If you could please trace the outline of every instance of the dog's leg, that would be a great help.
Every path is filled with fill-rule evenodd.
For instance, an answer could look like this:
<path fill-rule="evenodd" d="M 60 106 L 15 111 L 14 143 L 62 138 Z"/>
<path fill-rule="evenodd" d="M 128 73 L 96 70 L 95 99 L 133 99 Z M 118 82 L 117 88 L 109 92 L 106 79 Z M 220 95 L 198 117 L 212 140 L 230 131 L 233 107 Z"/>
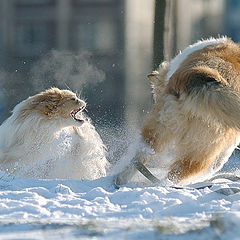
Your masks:
<path fill-rule="evenodd" d="M 136 161 L 135 160 L 134 165 L 139 172 L 140 172 L 148 179 L 153 183 L 157 183 L 161 181 L 151 173 L 144 165 L 141 161 Z"/>
<path fill-rule="evenodd" d="M 135 174 L 137 171 L 137 170 L 134 164 L 134 161 L 136 161 L 136 158 L 134 158 L 129 165 L 124 168 L 122 172 L 121 170 L 120 174 L 119 172 L 115 178 L 114 183 L 116 187 L 120 187 L 120 186 L 128 183 Z"/>
<path fill-rule="evenodd" d="M 131 164 L 127 166 L 124 170 L 117 175 L 115 179 L 115 185 L 116 187 L 120 187 L 120 186 L 128 183 L 137 171 L 137 170 L 141 173 L 149 180 L 153 183 L 157 183 L 161 181 L 153 175 L 144 165 L 141 160 L 137 157 L 135 157 L 131 162 Z"/>
<path fill-rule="evenodd" d="M 136 157 L 132 159 L 131 163 L 127 166 L 126 166 L 124 170 L 118 174 L 115 178 L 115 184 L 118 188 L 120 186 L 128 183 L 136 173 L 138 171 L 142 173 L 145 177 L 153 183 L 157 183 L 161 181 L 151 173 L 144 165 L 144 163 L 148 160 L 146 159 L 141 160 L 140 158 L 136 156 Z M 168 139 L 166 141 L 166 137 L 162 139 L 163 144 L 160 143 L 160 137 L 158 137 L 157 148 L 158 146 L 157 151 L 162 150 L 162 149 L 165 145 Z M 152 148 L 152 143 L 151 146 Z"/>
<path fill-rule="evenodd" d="M 199 154 L 188 154 L 174 162 L 169 173 L 168 174 L 168 179 L 174 183 L 176 184 L 180 182 L 198 174 L 208 169 L 208 168 L 214 160 L 216 158 L 213 156 L 209 156 L 198 153 Z"/>
<path fill-rule="evenodd" d="M 145 122 L 142 128 L 142 136 L 143 140 L 149 147 L 154 152 L 150 154 L 152 154 L 161 152 L 168 143 L 172 140 L 174 136 L 169 128 L 163 123 L 159 120 L 159 114 L 160 109 L 156 108 L 149 116 Z M 139 152 L 140 157 L 136 156 L 126 168 L 116 176 L 115 181 L 115 185 L 118 186 L 123 185 L 129 182 L 138 170 L 148 179 L 154 183 L 161 181 L 153 175 L 143 164 L 146 162 L 148 157 L 144 158 Z"/>

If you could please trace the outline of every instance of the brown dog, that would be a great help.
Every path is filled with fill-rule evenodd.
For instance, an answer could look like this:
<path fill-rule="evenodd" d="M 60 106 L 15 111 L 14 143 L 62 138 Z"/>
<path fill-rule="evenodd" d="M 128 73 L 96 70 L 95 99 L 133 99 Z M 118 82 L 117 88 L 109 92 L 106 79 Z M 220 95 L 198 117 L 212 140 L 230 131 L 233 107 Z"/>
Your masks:
<path fill-rule="evenodd" d="M 211 39 L 199 42 L 186 48 L 183 52 L 178 55 L 169 63 L 165 62 L 159 66 L 159 70 L 154 72 L 148 76 L 152 86 L 155 103 L 151 111 L 146 118 L 142 130 L 142 136 L 145 142 L 154 150 L 154 154 L 145 154 L 139 153 L 140 162 L 144 163 L 152 158 L 157 159 L 160 168 L 164 165 L 168 172 L 167 178 L 175 183 L 184 182 L 192 177 L 205 173 L 211 173 L 219 170 L 228 159 L 239 142 L 240 132 L 240 46 L 229 39 L 223 37 L 218 39 Z M 117 184 L 125 183 L 127 175 L 133 175 L 134 171 L 128 169 L 118 175 L 117 180 Z M 164 158 L 161 154 L 167 150 L 172 154 L 171 160 L 163 164 Z"/>

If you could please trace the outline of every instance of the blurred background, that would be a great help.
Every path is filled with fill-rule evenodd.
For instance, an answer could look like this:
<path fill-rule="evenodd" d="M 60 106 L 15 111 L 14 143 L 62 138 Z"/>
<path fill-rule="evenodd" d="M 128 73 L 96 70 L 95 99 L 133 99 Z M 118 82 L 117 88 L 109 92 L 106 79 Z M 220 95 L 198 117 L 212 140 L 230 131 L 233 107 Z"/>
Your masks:
<path fill-rule="evenodd" d="M 24 99 L 45 89 L 54 86 L 61 88 L 70 88 L 88 102 L 88 114 L 97 128 L 107 128 L 116 131 L 116 126 L 126 127 L 124 126 L 140 125 L 145 114 L 150 108 L 152 103 L 151 92 L 146 76 L 164 59 L 169 59 L 177 54 L 179 50 L 200 39 L 222 35 L 226 35 L 239 42 L 240 36 L 240 1 L 236 0 L 107 0 L 0 0 L 0 122 L 7 118 L 15 105 Z"/>

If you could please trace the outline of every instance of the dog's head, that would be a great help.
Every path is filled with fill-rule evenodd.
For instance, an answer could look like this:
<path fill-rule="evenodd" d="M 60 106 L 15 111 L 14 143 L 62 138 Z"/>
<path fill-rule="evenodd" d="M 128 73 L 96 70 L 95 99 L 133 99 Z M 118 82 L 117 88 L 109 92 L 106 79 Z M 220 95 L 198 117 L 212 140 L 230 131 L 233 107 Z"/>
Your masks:
<path fill-rule="evenodd" d="M 20 110 L 20 114 L 22 118 L 26 118 L 30 113 L 34 112 L 38 114 L 46 120 L 51 119 L 59 120 L 63 125 L 68 126 L 81 126 L 84 122 L 84 118 L 82 114 L 83 109 L 86 107 L 86 103 L 78 98 L 75 93 L 68 90 L 61 90 L 57 88 L 52 88 L 45 91 L 30 97 L 26 100 L 24 104 Z"/>
<path fill-rule="evenodd" d="M 155 102 L 158 102 L 159 97 L 165 92 L 175 96 L 178 98 L 183 93 L 188 95 L 198 88 L 204 86 L 211 86 L 219 84 L 226 86 L 229 86 L 238 91 L 240 91 L 239 80 L 236 80 L 239 78 L 240 70 L 239 45 L 234 43 L 233 41 L 225 37 L 222 37 L 217 39 L 212 38 L 200 41 L 186 48 L 168 63 L 164 62 L 160 65 L 158 71 L 155 71 L 148 75 L 153 90 Z"/>

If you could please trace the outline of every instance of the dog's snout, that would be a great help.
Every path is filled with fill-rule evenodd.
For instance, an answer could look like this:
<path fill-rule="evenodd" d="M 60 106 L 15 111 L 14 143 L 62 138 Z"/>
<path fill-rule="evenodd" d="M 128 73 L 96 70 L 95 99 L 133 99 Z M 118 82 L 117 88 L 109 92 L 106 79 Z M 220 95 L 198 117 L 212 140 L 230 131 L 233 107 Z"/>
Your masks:
<path fill-rule="evenodd" d="M 86 103 L 83 101 L 78 99 L 78 102 L 80 106 L 81 110 L 84 110 L 86 106 Z"/>

